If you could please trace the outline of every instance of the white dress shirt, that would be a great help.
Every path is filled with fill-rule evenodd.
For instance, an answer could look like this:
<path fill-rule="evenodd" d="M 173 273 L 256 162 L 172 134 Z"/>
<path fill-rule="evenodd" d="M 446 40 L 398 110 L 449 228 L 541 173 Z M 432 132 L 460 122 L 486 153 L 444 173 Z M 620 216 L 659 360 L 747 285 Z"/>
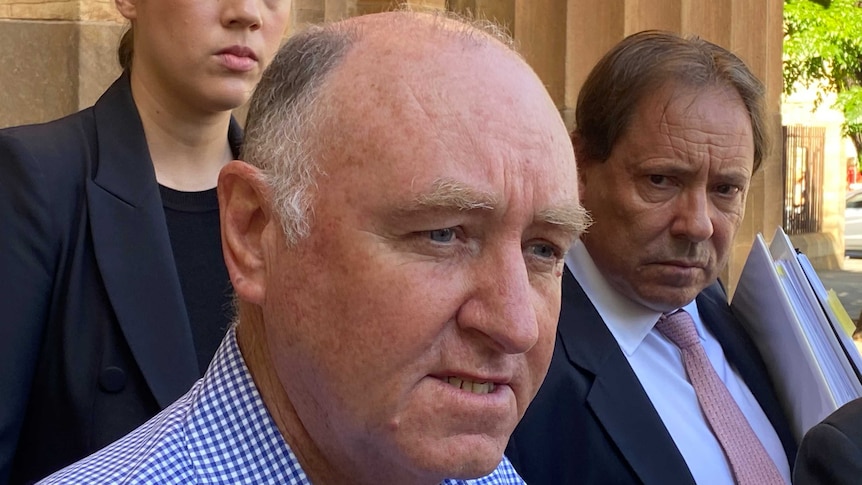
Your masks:
<path fill-rule="evenodd" d="M 579 240 L 566 256 L 566 264 L 580 284 L 616 340 L 688 466 L 697 484 L 734 484 L 731 469 L 719 443 L 713 434 L 701 410 L 694 390 L 687 378 L 679 349 L 653 327 L 661 315 L 616 292 L 599 272 L 584 245 Z M 790 470 L 782 444 L 770 422 L 743 380 L 728 362 L 719 343 L 704 325 L 698 312 L 696 301 L 681 307 L 691 315 L 709 360 L 746 417 L 787 483 L 790 483 Z"/>

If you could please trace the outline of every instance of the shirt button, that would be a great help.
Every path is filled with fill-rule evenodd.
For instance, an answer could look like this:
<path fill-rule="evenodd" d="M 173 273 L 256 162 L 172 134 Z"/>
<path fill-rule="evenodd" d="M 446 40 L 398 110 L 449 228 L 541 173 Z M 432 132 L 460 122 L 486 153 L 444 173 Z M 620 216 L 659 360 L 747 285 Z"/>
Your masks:
<path fill-rule="evenodd" d="M 120 367 L 110 366 L 112 367 L 107 367 L 101 371 L 99 378 L 99 384 L 102 390 L 108 393 L 118 393 L 124 389 L 126 382 L 126 374 Z"/>

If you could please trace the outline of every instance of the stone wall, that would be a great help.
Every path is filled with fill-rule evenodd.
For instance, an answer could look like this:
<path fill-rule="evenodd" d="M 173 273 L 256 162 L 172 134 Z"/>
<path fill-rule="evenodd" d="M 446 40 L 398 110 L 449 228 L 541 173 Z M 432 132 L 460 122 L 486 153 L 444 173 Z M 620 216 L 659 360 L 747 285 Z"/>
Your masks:
<path fill-rule="evenodd" d="M 0 98 L 0 127 L 45 121 L 68 114 L 93 104 L 101 93 L 120 71 L 116 61 L 116 47 L 125 24 L 111 1 L 99 0 L 0 0 L 0 65 L 5 66 L 0 72 L 0 84 L 3 94 Z"/>
<path fill-rule="evenodd" d="M 579 87 L 594 63 L 607 49 L 630 33 L 649 28 L 667 29 L 686 34 L 697 34 L 724 46 L 740 55 L 767 86 L 772 137 L 780 141 L 781 46 L 783 0 L 412 0 L 405 3 L 432 9 L 447 9 L 495 20 L 509 28 L 526 59 L 542 78 L 569 127 Z M 0 66 L 0 85 L 5 96 L 0 97 L 0 127 L 55 118 L 89 105 L 119 72 L 114 52 L 124 24 L 110 2 L 99 0 L 0 0 Z M 768 238 L 781 223 L 782 176 L 780 148 L 770 153 L 761 171 L 755 175 L 748 200 L 747 213 L 733 250 L 730 266 L 724 277 L 732 289 L 756 233 L 763 232 Z M 399 2 L 366 0 L 293 0 L 293 18 L 287 35 L 310 23 L 343 18 L 388 9 Z"/>

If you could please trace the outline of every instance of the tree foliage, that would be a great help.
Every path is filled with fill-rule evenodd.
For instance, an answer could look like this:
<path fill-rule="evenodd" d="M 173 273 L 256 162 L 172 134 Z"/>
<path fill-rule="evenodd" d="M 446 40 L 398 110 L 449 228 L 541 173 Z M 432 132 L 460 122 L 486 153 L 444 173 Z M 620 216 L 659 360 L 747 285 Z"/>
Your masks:
<path fill-rule="evenodd" d="M 784 90 L 788 95 L 796 82 L 808 87 L 817 82 L 827 90 L 837 94 L 835 108 L 843 112 L 845 118 L 844 131 L 853 141 L 858 154 L 862 155 L 862 0 L 785 0 L 784 17 Z"/>

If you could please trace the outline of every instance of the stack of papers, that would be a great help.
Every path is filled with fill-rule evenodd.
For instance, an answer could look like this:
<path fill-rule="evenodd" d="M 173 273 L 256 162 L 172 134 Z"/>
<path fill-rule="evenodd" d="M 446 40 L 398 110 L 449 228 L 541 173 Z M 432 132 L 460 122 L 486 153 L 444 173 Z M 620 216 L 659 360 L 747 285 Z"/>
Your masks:
<path fill-rule="evenodd" d="M 805 255 L 795 251 L 787 235 L 779 227 L 769 247 L 758 233 L 743 270 L 730 306 L 745 326 L 760 351 L 797 438 L 801 439 L 805 432 L 843 404 L 862 396 L 862 359 L 851 338 L 854 325 L 833 292 L 827 291 Z"/>

